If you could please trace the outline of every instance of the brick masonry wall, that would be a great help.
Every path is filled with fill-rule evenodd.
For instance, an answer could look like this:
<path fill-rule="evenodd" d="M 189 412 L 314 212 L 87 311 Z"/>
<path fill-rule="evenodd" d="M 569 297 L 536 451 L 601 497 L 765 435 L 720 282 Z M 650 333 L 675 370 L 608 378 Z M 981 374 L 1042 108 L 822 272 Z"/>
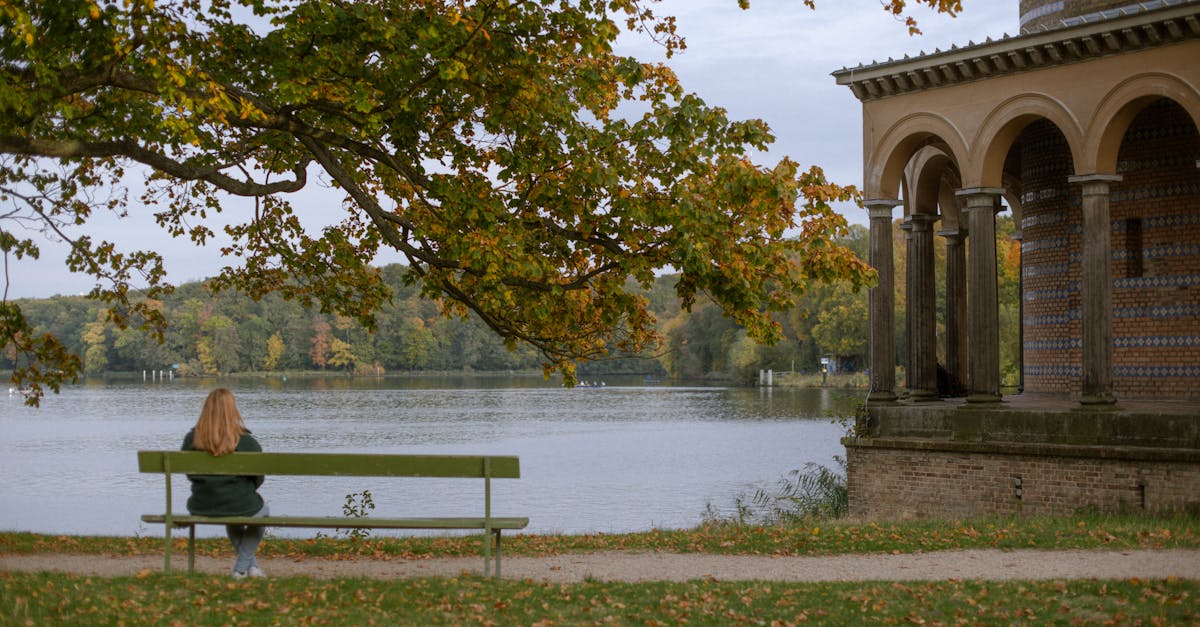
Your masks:
<path fill-rule="evenodd" d="M 1024 346 L 1024 373 L 1025 391 L 1079 394 L 1081 388 L 1081 342 L 1079 288 L 1079 261 L 1081 206 L 1078 198 L 1067 181 L 1073 170 L 1070 153 L 1066 140 L 1052 123 L 1042 120 L 1029 125 L 1022 134 L 1019 148 L 1022 178 L 1022 266 Z"/>
<path fill-rule="evenodd" d="M 870 519 L 974 517 L 984 515 L 1036 515 L 1069 514 L 1086 507 L 1106 512 L 1129 510 L 1157 512 L 1200 511 L 1200 465 L 1177 462 L 1161 462 L 970 453 L 847 446 L 847 463 L 850 515 Z"/>
<path fill-rule="evenodd" d="M 1111 189 L 1112 297 L 1114 387 L 1118 398 L 1163 398 L 1200 399 L 1200 173 L 1195 165 L 1200 158 L 1200 135 L 1183 109 L 1164 99 L 1146 108 L 1130 126 L 1119 152 L 1118 172 L 1125 178 Z M 1025 390 L 1078 396 L 1081 386 L 1080 298 L 1079 285 L 1082 235 L 1079 190 L 1066 182 L 1072 168 L 1063 136 L 1046 121 L 1030 124 L 1021 139 L 1023 233 L 1022 256 Z"/>
<path fill-rule="evenodd" d="M 1113 340 L 1114 386 L 1118 397 L 1200 398 L 1200 172 L 1196 164 L 1200 157 L 1200 135 L 1183 108 L 1163 99 L 1142 111 L 1126 134 L 1120 150 L 1117 171 L 1124 179 L 1111 188 L 1111 208 L 1113 256 Z"/>

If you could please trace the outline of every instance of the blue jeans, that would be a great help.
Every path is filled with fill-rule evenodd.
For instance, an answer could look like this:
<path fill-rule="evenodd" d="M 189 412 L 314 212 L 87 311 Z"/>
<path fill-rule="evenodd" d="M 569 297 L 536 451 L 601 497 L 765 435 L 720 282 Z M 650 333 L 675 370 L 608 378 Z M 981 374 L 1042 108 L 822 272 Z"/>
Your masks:
<path fill-rule="evenodd" d="M 265 527 L 257 525 L 226 525 L 227 534 L 237 554 L 234 571 L 241 573 L 247 573 L 251 567 L 257 566 L 256 551 L 258 545 L 264 537 Z M 253 516 L 261 517 L 269 515 L 269 510 L 265 502 L 262 509 Z"/>

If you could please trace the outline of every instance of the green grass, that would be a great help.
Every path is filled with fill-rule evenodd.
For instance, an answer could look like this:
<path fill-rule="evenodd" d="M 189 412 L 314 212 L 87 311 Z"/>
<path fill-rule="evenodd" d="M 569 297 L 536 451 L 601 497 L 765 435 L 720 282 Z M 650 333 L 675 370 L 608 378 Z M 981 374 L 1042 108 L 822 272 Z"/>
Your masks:
<path fill-rule="evenodd" d="M 1005 518 L 953 521 L 914 521 L 879 523 L 827 521 L 802 525 L 749 526 L 717 523 L 686 530 L 661 530 L 624 534 L 552 535 L 504 535 L 505 555 L 535 556 L 612 550 L 761 555 L 826 555 L 850 553 L 904 553 L 971 548 L 1110 549 L 1200 548 L 1200 517 L 1168 517 L 1082 515 L 1073 517 Z M 355 555 L 383 558 L 401 558 L 479 555 L 479 536 L 392 537 L 376 535 L 364 541 L 339 538 L 295 539 L 268 537 L 260 549 L 260 555 L 280 557 Z M 0 534 L 0 553 L 16 554 L 46 552 L 131 555 L 162 553 L 162 536 L 122 537 L 56 536 L 7 532 Z M 198 539 L 198 553 L 211 555 L 230 555 L 228 544 L 224 538 Z M 183 533 L 176 534 L 175 547 L 185 549 Z"/>
<path fill-rule="evenodd" d="M 316 580 L 301 578 L 232 581 L 225 577 L 150 574 L 142 577 L 95 578 L 52 574 L 0 573 L 0 625 L 45 624 L 127 625 L 154 624 L 202 625 L 300 623 L 351 624 L 497 624 L 501 625 L 564 624 L 797 624 L 925 623 L 1012 624 L 1193 624 L 1200 620 L 1200 582 L 1172 580 L 1006 582 L 834 583 L 722 582 L 707 580 L 681 582 L 555 584 L 462 577 L 387 581 L 364 579 Z"/>
<path fill-rule="evenodd" d="M 423 578 L 390 581 L 350 578 L 319 580 L 297 577 L 237 581 L 221 576 L 146 571 L 137 577 L 83 577 L 63 574 L 0 572 L 0 625 L 289 624 L 308 622 L 339 624 L 768 624 L 949 623 L 986 624 L 1200 624 L 1200 581 L 1166 579 L 1111 581 L 968 581 L 828 583 L 690 581 L 625 583 L 590 581 L 574 584 L 484 579 L 479 577 Z M 899 553 L 968 548 L 1112 549 L 1200 547 L 1200 519 L 1095 516 L 876 523 L 827 522 L 817 525 L 758 527 L 716 523 L 689 530 L 609 535 L 520 535 L 505 539 L 506 553 L 529 556 L 612 550 L 697 552 L 730 554 L 821 555 L 848 553 Z M 377 537 L 369 540 L 268 538 L 259 554 L 278 557 L 367 556 L 386 559 L 479 554 L 479 537 Z M 162 537 L 98 537 L 0 533 L 0 553 L 161 554 Z M 201 552 L 231 557 L 225 539 L 201 539 Z"/>

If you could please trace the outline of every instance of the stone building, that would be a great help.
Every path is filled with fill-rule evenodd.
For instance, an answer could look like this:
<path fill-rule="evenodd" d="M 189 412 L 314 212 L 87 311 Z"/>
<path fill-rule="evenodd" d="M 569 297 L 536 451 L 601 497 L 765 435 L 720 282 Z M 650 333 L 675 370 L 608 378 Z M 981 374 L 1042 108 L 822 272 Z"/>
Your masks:
<path fill-rule="evenodd" d="M 1200 0 L 1020 0 L 1020 35 L 834 72 L 863 104 L 864 200 L 870 217 L 871 259 L 881 279 L 870 295 L 870 390 L 866 411 L 846 443 L 852 514 L 873 517 L 1069 512 L 1076 509 L 1200 510 L 1200 132 Z M 1001 395 L 999 366 L 996 214 L 1011 211 L 1021 250 L 1021 393 Z M 943 399 L 938 392 L 938 365 L 966 385 L 966 399 Z M 906 255 L 906 311 L 895 312 L 895 257 Z M 896 314 L 905 318 L 907 354 L 897 363 Z M 907 250 L 893 251 L 892 228 L 903 217 Z M 935 238 L 944 238 L 945 269 L 935 269 Z M 905 388 L 897 389 L 895 364 L 905 366 Z M 937 299 L 937 280 L 944 280 L 944 299 Z M 939 311 L 944 332 L 938 343 Z"/>

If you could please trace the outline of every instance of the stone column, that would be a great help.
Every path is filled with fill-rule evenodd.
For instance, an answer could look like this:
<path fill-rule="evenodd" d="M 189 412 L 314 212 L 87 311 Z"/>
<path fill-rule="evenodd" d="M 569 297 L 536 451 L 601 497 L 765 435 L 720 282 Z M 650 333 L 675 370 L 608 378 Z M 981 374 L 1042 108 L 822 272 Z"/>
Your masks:
<path fill-rule="evenodd" d="M 995 217 L 998 201 L 1003 190 L 999 188 L 969 188 L 960 190 L 956 193 L 965 198 L 969 232 L 971 240 L 967 264 L 967 284 L 968 332 L 970 347 L 968 358 L 968 403 L 1000 402 L 997 270 L 995 236 Z"/>
<path fill-rule="evenodd" d="M 869 262 L 878 272 L 878 284 L 869 291 L 869 340 L 870 388 L 867 399 L 867 403 L 888 403 L 896 400 L 895 380 L 894 293 L 895 288 L 892 237 L 892 210 L 901 202 L 897 200 L 868 200 L 863 203 L 868 210 L 870 218 Z"/>
<path fill-rule="evenodd" d="M 1024 286 L 1024 262 L 1023 233 L 1019 223 L 1013 235 L 1013 240 L 1017 242 L 1022 253 L 1021 260 L 1018 270 L 1018 316 L 1018 353 L 1020 364 L 1018 371 L 1018 393 L 1024 393 L 1025 335 L 1024 314 L 1025 309 Z"/>
<path fill-rule="evenodd" d="M 912 368 L 913 364 L 913 317 L 911 307 L 913 300 L 914 270 L 913 257 L 913 225 L 910 217 L 906 216 L 902 221 L 899 227 L 903 233 L 905 245 L 904 257 L 905 267 L 905 295 L 903 308 L 904 314 L 904 339 L 905 354 L 901 361 L 904 371 L 903 392 L 900 396 L 904 397 L 909 395 L 913 386 Z"/>
<path fill-rule="evenodd" d="M 1121 175 L 1090 174 L 1069 177 L 1068 182 L 1081 184 L 1083 227 L 1082 254 L 1081 266 L 1082 388 L 1081 403 L 1087 405 L 1107 405 L 1115 403 L 1112 375 L 1111 271 L 1110 212 L 1110 184 L 1122 180 Z"/>
<path fill-rule="evenodd" d="M 964 243 L 966 232 L 962 227 L 955 230 L 948 229 L 938 232 L 946 240 L 946 310 L 945 314 L 946 326 L 946 370 L 961 383 L 965 384 L 968 378 L 967 369 L 968 357 L 966 279 L 966 249 Z"/>
<path fill-rule="evenodd" d="M 917 213 L 911 216 L 912 232 L 911 255 L 908 262 L 912 270 L 908 275 L 912 284 L 908 306 L 910 336 L 909 341 L 912 373 L 910 377 L 910 398 L 915 401 L 925 401 L 938 400 L 937 380 L 935 259 L 933 225 L 939 218 L 934 215 Z"/>

